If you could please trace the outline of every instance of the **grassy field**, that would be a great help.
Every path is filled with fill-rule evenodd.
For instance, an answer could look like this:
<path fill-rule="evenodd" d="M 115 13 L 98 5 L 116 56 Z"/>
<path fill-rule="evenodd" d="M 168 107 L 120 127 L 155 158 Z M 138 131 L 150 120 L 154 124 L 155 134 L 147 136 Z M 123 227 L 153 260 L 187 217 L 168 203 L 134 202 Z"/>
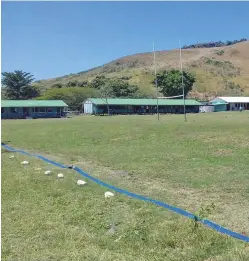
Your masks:
<path fill-rule="evenodd" d="M 75 164 L 90 174 L 116 186 L 163 201 L 210 219 L 240 233 L 249 234 L 248 218 L 249 180 L 249 113 L 228 112 L 193 115 L 188 115 L 188 123 L 183 122 L 183 115 L 164 115 L 158 123 L 155 116 L 121 116 L 105 117 L 81 116 L 69 119 L 45 120 L 10 120 L 2 121 L 2 142 L 8 143 L 14 147 L 41 154 L 62 163 Z M 249 260 L 249 246 L 237 240 L 227 237 L 202 226 L 197 226 L 191 221 L 158 207 L 117 194 L 110 201 L 104 198 L 105 189 L 89 181 L 87 186 L 78 187 L 75 182 L 83 177 L 71 170 L 61 170 L 34 158 L 16 154 L 14 159 L 8 159 L 12 154 L 2 149 L 2 260 L 157 260 L 220 261 Z M 43 174 L 46 169 L 53 169 L 52 177 L 48 177 Z M 19 163 L 24 159 L 30 161 L 30 165 L 25 167 Z M 65 174 L 64 180 L 57 180 L 56 176 L 60 172 Z M 113 224 L 115 233 L 110 233 L 110 224 Z M 36 167 L 41 167 L 43 171 L 35 171 Z"/>

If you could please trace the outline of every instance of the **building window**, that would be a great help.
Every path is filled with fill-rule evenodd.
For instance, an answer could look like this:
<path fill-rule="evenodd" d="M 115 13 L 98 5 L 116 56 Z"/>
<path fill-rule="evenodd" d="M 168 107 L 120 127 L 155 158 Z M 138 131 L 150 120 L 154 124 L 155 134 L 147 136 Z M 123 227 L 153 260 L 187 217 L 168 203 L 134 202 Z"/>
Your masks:
<path fill-rule="evenodd" d="M 4 113 L 5 112 L 5 108 L 1 108 L 1 113 Z"/>
<path fill-rule="evenodd" d="M 47 112 L 52 112 L 52 108 L 47 108 Z"/>
<path fill-rule="evenodd" d="M 46 108 L 44 107 L 40 107 L 40 112 L 46 112 Z"/>
<path fill-rule="evenodd" d="M 12 106 L 11 111 L 11 113 L 17 113 L 17 108 L 13 108 Z"/>

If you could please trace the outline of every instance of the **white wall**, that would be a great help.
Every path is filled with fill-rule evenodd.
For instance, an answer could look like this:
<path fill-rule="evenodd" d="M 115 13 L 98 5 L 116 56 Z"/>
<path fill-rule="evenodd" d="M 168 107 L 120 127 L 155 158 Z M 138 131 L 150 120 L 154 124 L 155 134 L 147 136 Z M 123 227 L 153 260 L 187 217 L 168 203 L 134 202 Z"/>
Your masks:
<path fill-rule="evenodd" d="M 204 106 L 200 106 L 199 109 L 200 112 L 214 112 L 214 106 L 202 105 Z"/>
<path fill-rule="evenodd" d="M 84 104 L 84 114 L 92 114 L 93 112 L 93 105 L 90 101 L 86 101 Z"/>

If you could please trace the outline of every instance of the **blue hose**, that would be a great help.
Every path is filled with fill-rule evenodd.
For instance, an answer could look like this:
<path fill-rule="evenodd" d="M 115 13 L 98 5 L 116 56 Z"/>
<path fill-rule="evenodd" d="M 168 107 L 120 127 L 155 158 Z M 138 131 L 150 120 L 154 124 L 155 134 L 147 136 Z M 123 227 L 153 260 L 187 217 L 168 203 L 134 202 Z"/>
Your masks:
<path fill-rule="evenodd" d="M 25 151 L 13 148 L 3 143 L 2 142 L 1 146 L 9 151 L 18 152 L 25 155 L 30 156 L 36 157 L 48 163 L 56 166 L 61 168 L 72 169 L 81 175 L 87 178 L 100 185 L 117 192 L 128 196 L 136 199 L 151 203 L 164 208 L 193 220 L 197 221 L 221 233 L 249 243 L 249 237 L 232 231 L 206 219 L 202 219 L 195 215 L 180 208 L 175 207 L 163 202 L 156 200 L 137 194 L 128 191 L 111 185 L 91 176 L 76 166 L 67 166 L 53 161 L 48 159 L 47 158 L 37 154 L 33 154 L 25 152 Z"/>

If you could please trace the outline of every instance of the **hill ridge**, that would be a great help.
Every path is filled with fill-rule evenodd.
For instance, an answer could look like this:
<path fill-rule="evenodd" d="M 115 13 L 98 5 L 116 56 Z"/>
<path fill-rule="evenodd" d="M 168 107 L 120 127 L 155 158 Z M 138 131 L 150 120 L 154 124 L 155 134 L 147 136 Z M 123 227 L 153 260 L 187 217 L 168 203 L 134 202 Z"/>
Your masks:
<path fill-rule="evenodd" d="M 204 96 L 211 97 L 218 95 L 235 95 L 240 96 L 249 94 L 249 41 L 245 41 L 232 45 L 219 47 L 205 48 L 182 49 L 182 57 L 184 69 L 190 71 L 195 75 L 197 80 L 190 95 L 192 98 Z M 90 82 L 98 75 L 104 75 L 109 78 L 119 78 L 126 77 L 130 83 L 138 85 L 143 92 L 148 94 L 155 95 L 155 89 L 152 84 L 154 67 L 153 60 L 153 52 L 140 53 L 128 55 L 115 59 L 101 66 L 94 67 L 84 71 L 50 79 L 37 81 L 35 84 L 44 88 L 49 88 L 56 83 L 60 83 L 64 85 L 70 81 L 86 81 Z M 166 70 L 172 68 L 179 69 L 179 49 L 174 49 L 170 50 L 156 50 L 157 64 L 158 71 Z"/>

